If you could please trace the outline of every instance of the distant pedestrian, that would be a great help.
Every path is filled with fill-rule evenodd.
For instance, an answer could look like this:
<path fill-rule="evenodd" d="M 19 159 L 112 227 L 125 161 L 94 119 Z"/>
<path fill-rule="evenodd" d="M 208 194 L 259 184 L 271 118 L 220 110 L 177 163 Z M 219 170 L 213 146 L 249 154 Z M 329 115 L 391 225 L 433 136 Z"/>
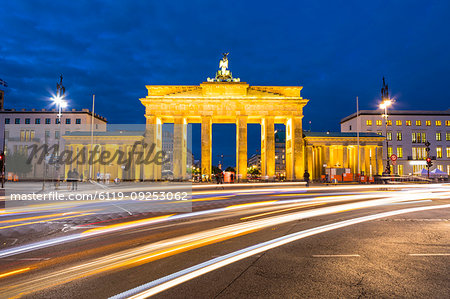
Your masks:
<path fill-rule="evenodd" d="M 304 180 L 306 183 L 306 187 L 309 187 L 310 175 L 307 170 L 305 170 L 304 175 Z"/>
<path fill-rule="evenodd" d="M 79 179 L 79 175 L 76 169 L 74 169 L 72 173 L 72 190 L 77 190 L 78 181 Z"/>
<path fill-rule="evenodd" d="M 67 189 L 69 190 L 71 189 L 72 181 L 73 173 L 71 169 L 69 169 L 68 173 L 67 171 L 67 176 L 66 180 L 67 184 Z"/>

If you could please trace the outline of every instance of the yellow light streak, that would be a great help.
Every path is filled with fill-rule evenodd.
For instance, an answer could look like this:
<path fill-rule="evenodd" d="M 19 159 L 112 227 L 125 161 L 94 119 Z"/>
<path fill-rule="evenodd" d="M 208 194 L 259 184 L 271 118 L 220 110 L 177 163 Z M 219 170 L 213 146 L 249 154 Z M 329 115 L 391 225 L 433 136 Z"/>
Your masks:
<path fill-rule="evenodd" d="M 241 218 L 239 219 L 241 220 L 245 220 L 259 217 L 273 214 L 280 213 L 293 210 L 305 208 L 314 206 L 323 205 L 327 203 L 325 202 L 321 203 L 319 203 L 309 204 L 298 207 L 289 208 L 275 211 L 258 214 Z"/>
<path fill-rule="evenodd" d="M 15 227 L 24 226 L 33 224 L 42 223 L 44 220 L 37 220 L 39 221 L 34 221 L 25 223 L 17 224 L 6 226 L 0 227 L 0 229 L 5 229 Z M 45 221 L 45 222 L 59 220 L 78 217 L 90 215 L 94 214 L 92 213 L 85 213 L 83 214 L 75 215 L 64 217 L 53 218 L 49 219 L 45 219 Z"/>
<path fill-rule="evenodd" d="M 170 215 L 166 215 L 149 218 L 132 221 L 127 222 L 123 223 L 114 224 L 102 227 L 95 228 L 84 231 L 82 234 L 89 234 L 107 230 L 114 230 L 131 226 L 138 226 L 140 225 L 152 223 L 152 222 L 160 220 L 165 219 L 174 215 L 176 214 L 168 214 Z"/>
<path fill-rule="evenodd" d="M 262 205 L 269 204 L 276 202 L 277 202 L 277 200 L 273 200 L 271 201 L 257 202 L 241 204 L 233 205 L 225 207 L 224 209 L 234 209 L 243 207 L 258 206 Z"/>
<path fill-rule="evenodd" d="M 32 268 L 28 267 L 26 268 L 20 269 L 8 272 L 1 274 L 0 273 L 0 278 L 2 278 L 17 274 L 25 272 L 30 270 Z"/>
<path fill-rule="evenodd" d="M 0 222 L 1 223 L 22 222 L 21 221 L 33 220 L 37 219 L 48 218 L 52 217 L 69 215 L 85 213 L 91 211 L 84 211 L 80 212 L 74 212 L 60 213 L 47 215 L 43 215 L 30 217 L 20 218 L 12 219 L 1 221 Z"/>

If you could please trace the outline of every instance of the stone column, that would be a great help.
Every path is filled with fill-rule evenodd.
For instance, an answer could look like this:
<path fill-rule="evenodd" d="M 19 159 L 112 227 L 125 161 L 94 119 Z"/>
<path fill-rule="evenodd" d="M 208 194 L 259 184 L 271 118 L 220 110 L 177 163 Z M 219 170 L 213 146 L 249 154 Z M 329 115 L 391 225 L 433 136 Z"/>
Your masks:
<path fill-rule="evenodd" d="M 236 120 L 236 174 L 238 178 L 245 181 L 247 178 L 247 116 L 238 116 Z"/>
<path fill-rule="evenodd" d="M 306 155 L 305 157 L 306 161 L 307 169 L 309 173 L 311 178 L 313 178 L 314 172 L 314 166 L 313 168 L 314 162 L 314 157 L 313 150 L 312 146 L 306 146 Z"/>
<path fill-rule="evenodd" d="M 383 157 L 383 147 L 381 146 L 377 146 L 376 149 L 376 154 L 377 174 L 381 175 L 384 170 Z"/>
<path fill-rule="evenodd" d="M 299 180 L 303 178 L 303 175 L 305 166 L 303 138 L 302 127 L 302 117 L 295 116 L 290 118 L 286 122 L 286 172 L 288 180 Z"/>
<path fill-rule="evenodd" d="M 345 168 L 349 168 L 348 150 L 348 147 L 347 146 L 343 146 L 343 167 Z"/>
<path fill-rule="evenodd" d="M 322 148 L 321 146 L 316 148 L 316 179 L 319 180 L 321 179 L 322 171 L 323 167 L 322 156 L 323 146 Z"/>
<path fill-rule="evenodd" d="M 149 151 L 153 151 L 151 155 L 149 160 L 153 160 L 153 158 L 157 153 L 162 151 L 162 124 L 161 119 L 155 116 L 146 116 L 146 129 L 143 141 L 146 145 L 144 149 L 143 148 L 144 153 L 143 157 L 148 157 Z M 145 180 L 157 180 L 161 179 L 161 165 L 153 162 L 149 164 L 140 165 L 134 165 L 136 170 L 136 171 L 141 168 L 141 165 L 143 166 L 143 173 L 142 178 Z M 136 159 L 133 159 L 133 163 L 136 164 Z M 135 179 L 139 179 L 141 177 L 135 177 Z"/>
<path fill-rule="evenodd" d="M 368 177 L 370 174 L 370 147 L 368 146 L 363 147 L 365 148 L 364 152 L 365 152 L 364 158 L 364 162 L 366 171 L 365 172 Z"/>
<path fill-rule="evenodd" d="M 203 177 L 205 174 L 208 179 L 211 179 L 211 175 L 212 153 L 212 118 L 213 117 L 209 116 L 202 117 L 201 132 L 201 172 Z"/>
<path fill-rule="evenodd" d="M 187 123 L 186 118 L 182 117 L 175 117 L 174 122 L 174 128 L 173 151 L 173 171 L 174 179 L 179 180 L 187 179 L 186 178 L 187 154 Z"/>
<path fill-rule="evenodd" d="M 274 121 L 274 117 L 264 117 L 261 122 L 261 164 L 262 176 L 268 176 L 270 180 L 274 178 L 275 174 L 275 142 Z"/>
<path fill-rule="evenodd" d="M 366 176 L 367 174 L 365 164 L 365 148 L 364 146 L 360 146 L 360 170 L 362 173 L 363 171 Z"/>

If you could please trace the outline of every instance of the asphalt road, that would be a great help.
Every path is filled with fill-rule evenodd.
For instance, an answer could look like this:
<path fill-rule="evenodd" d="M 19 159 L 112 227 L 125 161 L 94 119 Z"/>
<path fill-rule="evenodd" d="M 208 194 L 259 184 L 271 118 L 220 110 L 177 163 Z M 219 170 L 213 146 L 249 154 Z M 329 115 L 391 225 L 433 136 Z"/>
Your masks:
<path fill-rule="evenodd" d="M 49 210 L 45 207 L 22 214 L 5 213 L 0 216 L 0 233 L 3 245 L 0 251 L 0 298 L 7 298 L 15 296 L 33 298 L 105 298 L 119 294 L 122 299 L 131 295 L 143 298 L 153 294 L 157 297 L 172 298 L 251 297 L 277 298 L 281 297 L 318 298 L 366 297 L 445 298 L 450 294 L 450 189 L 448 185 L 388 186 L 313 187 L 309 189 L 301 187 L 286 187 L 219 190 L 195 190 L 192 202 L 192 212 L 172 212 L 168 209 L 159 211 L 141 209 L 140 213 L 122 211 L 109 214 L 111 205 L 92 203 Z M 160 202 L 166 206 L 177 204 Z"/>

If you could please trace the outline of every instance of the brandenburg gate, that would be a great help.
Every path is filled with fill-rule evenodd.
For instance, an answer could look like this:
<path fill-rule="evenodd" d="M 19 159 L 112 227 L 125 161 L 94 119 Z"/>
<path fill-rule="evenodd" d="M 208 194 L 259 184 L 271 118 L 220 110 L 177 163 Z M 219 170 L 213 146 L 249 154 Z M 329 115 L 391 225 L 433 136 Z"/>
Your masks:
<path fill-rule="evenodd" d="M 220 62 L 215 78 L 208 78 L 207 82 L 192 86 L 178 85 L 147 85 L 148 95 L 140 100 L 145 107 L 146 129 L 144 139 L 147 144 L 154 144 L 158 151 L 161 147 L 161 126 L 165 123 L 174 123 L 173 170 L 174 178 L 183 179 L 186 172 L 187 140 L 187 123 L 201 123 L 201 174 L 211 178 L 212 158 L 212 123 L 227 123 L 236 124 L 236 174 L 239 179 L 246 180 L 247 176 L 247 124 L 261 124 L 261 170 L 262 176 L 275 177 L 275 124 L 284 124 L 286 131 L 286 179 L 291 180 L 299 180 L 303 178 L 304 168 L 304 144 L 302 132 L 303 107 L 307 104 L 308 100 L 301 97 L 302 86 L 252 86 L 233 77 L 228 67 L 227 52 Z M 160 178 L 160 165 L 145 165 L 143 179 L 154 180 Z"/>

